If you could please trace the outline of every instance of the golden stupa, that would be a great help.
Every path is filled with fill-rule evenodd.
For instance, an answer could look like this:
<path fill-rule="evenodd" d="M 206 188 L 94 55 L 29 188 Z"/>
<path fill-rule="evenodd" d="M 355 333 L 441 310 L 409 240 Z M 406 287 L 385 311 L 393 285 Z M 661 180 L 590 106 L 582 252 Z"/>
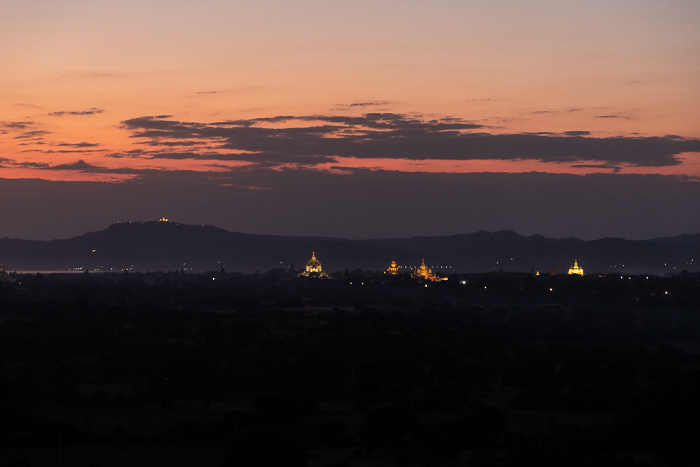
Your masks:
<path fill-rule="evenodd" d="M 6 272 L 3 264 L 0 264 L 0 282 L 14 282 L 14 278 L 13 280 L 7 272 Z"/>
<path fill-rule="evenodd" d="M 423 258 L 420 268 L 416 269 L 412 274 L 412 277 L 416 279 L 435 281 L 433 282 L 448 280 L 448 278 L 446 277 L 437 276 L 432 270 L 431 268 L 426 267 L 424 259 Z"/>
<path fill-rule="evenodd" d="M 300 276 L 317 278 L 322 277 L 326 278 L 329 277 L 325 272 L 323 272 L 321 263 L 315 256 L 315 252 L 312 252 L 312 257 L 307 263 L 304 271 L 299 274 Z"/>
<path fill-rule="evenodd" d="M 583 276 L 584 272 L 582 268 L 578 266 L 577 260 L 575 260 L 574 266 L 570 268 L 569 267 L 568 274 L 571 275 L 578 275 Z"/>
<path fill-rule="evenodd" d="M 390 265 L 385 272 L 385 274 L 388 274 L 395 275 L 399 274 L 399 267 L 394 259 L 393 258 L 390 264 Z"/>

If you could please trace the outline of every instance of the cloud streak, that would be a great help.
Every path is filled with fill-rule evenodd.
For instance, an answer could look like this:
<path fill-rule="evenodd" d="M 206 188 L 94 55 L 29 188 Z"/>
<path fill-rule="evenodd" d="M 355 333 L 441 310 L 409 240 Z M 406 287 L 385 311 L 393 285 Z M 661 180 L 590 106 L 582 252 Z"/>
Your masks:
<path fill-rule="evenodd" d="M 99 146 L 99 144 L 97 143 L 79 142 L 81 143 L 69 143 L 61 142 L 63 143 L 58 143 L 57 146 L 62 147 L 83 148 L 94 148 Z"/>
<path fill-rule="evenodd" d="M 25 121 L 15 121 L 13 122 L 0 122 L 0 129 L 7 130 L 21 130 L 29 128 L 35 124 L 33 122 Z"/>
<path fill-rule="evenodd" d="M 81 111 L 60 111 L 52 112 L 47 115 L 55 117 L 72 116 L 82 116 L 99 114 L 104 112 L 104 109 L 94 108 L 90 108 L 92 109 Z"/>

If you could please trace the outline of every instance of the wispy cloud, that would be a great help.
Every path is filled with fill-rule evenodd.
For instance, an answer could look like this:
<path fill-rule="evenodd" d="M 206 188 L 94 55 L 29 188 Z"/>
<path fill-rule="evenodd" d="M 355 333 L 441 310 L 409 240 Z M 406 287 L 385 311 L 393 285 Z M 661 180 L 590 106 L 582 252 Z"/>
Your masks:
<path fill-rule="evenodd" d="M 39 141 L 43 140 L 44 135 L 50 134 L 50 132 L 45 130 L 29 130 L 31 131 L 26 131 L 14 137 L 14 139 L 25 140 L 30 140 Z"/>
<path fill-rule="evenodd" d="M 367 108 L 374 107 L 386 107 L 396 103 L 391 101 L 385 100 L 377 100 L 373 101 L 357 101 L 352 103 L 338 104 L 332 109 L 336 111 L 350 110 L 354 110 Z"/>
<path fill-rule="evenodd" d="M 57 146 L 62 147 L 83 148 L 94 148 L 100 146 L 98 143 L 90 143 L 86 142 L 74 143 L 69 143 L 61 142 L 63 143 L 58 143 Z"/>
<path fill-rule="evenodd" d="M 154 172 L 154 169 L 141 169 L 124 167 L 116 168 L 109 168 L 89 163 L 81 159 L 74 162 L 54 165 L 42 162 L 26 162 L 16 165 L 20 166 L 29 167 L 52 171 L 58 171 L 77 172 L 89 174 L 112 174 L 132 176 L 142 176 Z"/>
<path fill-rule="evenodd" d="M 99 114 L 104 112 L 104 109 L 92 108 L 87 110 L 81 111 L 58 111 L 52 112 L 47 115 L 55 117 L 70 116 L 82 116 Z"/>
<path fill-rule="evenodd" d="M 621 171 L 621 167 L 620 165 L 610 164 L 574 164 L 576 165 L 572 165 L 572 167 L 577 168 L 592 168 L 605 169 L 609 169 L 614 170 L 612 171 L 616 173 Z"/>
<path fill-rule="evenodd" d="M 38 105 L 25 103 L 17 103 L 13 104 L 16 106 L 25 107 L 36 109 L 42 109 L 43 107 Z"/>
<path fill-rule="evenodd" d="M 633 117 L 622 115 L 597 115 L 592 118 L 605 119 L 618 119 L 631 120 L 632 118 Z"/>
<path fill-rule="evenodd" d="M 37 168 L 42 169 L 50 167 L 50 164 L 46 162 L 25 161 L 23 162 L 15 162 L 12 164 L 16 167 L 29 168 Z"/>
<path fill-rule="evenodd" d="M 367 102 L 355 102 L 348 105 L 348 107 L 364 107 L 379 106 L 383 106 L 390 105 L 392 101 L 369 101 Z"/>
<path fill-rule="evenodd" d="M 88 163 L 83 160 L 79 160 L 72 163 L 62 164 L 51 166 L 47 166 L 46 169 L 53 170 L 63 170 L 86 171 L 91 172 L 104 170 L 102 169 L 104 168 L 97 166 Z"/>
<path fill-rule="evenodd" d="M 30 121 L 14 121 L 10 122 L 0 122 L 0 131 L 7 130 L 23 130 L 34 126 L 34 123 Z"/>

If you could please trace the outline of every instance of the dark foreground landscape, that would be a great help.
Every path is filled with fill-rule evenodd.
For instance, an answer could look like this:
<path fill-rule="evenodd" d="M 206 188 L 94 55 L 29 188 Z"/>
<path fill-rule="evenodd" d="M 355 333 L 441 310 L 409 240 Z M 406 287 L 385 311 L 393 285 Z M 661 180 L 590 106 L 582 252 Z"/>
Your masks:
<path fill-rule="evenodd" d="M 168 273 L 13 275 L 14 283 L 0 283 L 0 466 L 191 466 L 504 466 L 699 465 L 700 457 L 700 275 L 688 272 L 672 276 L 539 276 L 501 273 L 451 276 L 449 281 L 425 284 L 406 278 L 389 278 L 357 271 L 337 280 L 304 280 L 281 271 L 253 275 Z"/>

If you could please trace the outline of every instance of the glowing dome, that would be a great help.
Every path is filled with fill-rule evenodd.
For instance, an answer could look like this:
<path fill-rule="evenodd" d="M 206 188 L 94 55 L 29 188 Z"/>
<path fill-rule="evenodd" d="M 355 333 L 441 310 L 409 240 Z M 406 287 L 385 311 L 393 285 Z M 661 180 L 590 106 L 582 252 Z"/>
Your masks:
<path fill-rule="evenodd" d="M 434 282 L 448 280 L 448 278 L 446 277 L 437 276 L 430 267 L 426 267 L 424 259 L 423 258 L 420 268 L 416 269 L 412 274 L 412 278 L 418 279 L 429 280 Z"/>
<path fill-rule="evenodd" d="M 6 272 L 3 264 L 0 264 L 0 282 L 12 282 L 14 281 L 7 272 Z"/>
<path fill-rule="evenodd" d="M 575 260 L 574 266 L 569 269 L 568 272 L 569 275 L 578 275 L 583 276 L 584 272 L 582 268 L 578 266 L 577 260 Z"/>
<path fill-rule="evenodd" d="M 385 274 L 390 274 L 395 275 L 399 273 L 399 268 L 395 260 L 392 260 L 390 264 L 390 265 L 385 272 Z"/>
<path fill-rule="evenodd" d="M 328 277 L 328 275 L 323 272 L 321 263 L 316 257 L 314 252 L 312 252 L 312 258 L 308 261 L 306 265 L 305 270 L 300 273 L 300 276 L 311 277 Z"/>

